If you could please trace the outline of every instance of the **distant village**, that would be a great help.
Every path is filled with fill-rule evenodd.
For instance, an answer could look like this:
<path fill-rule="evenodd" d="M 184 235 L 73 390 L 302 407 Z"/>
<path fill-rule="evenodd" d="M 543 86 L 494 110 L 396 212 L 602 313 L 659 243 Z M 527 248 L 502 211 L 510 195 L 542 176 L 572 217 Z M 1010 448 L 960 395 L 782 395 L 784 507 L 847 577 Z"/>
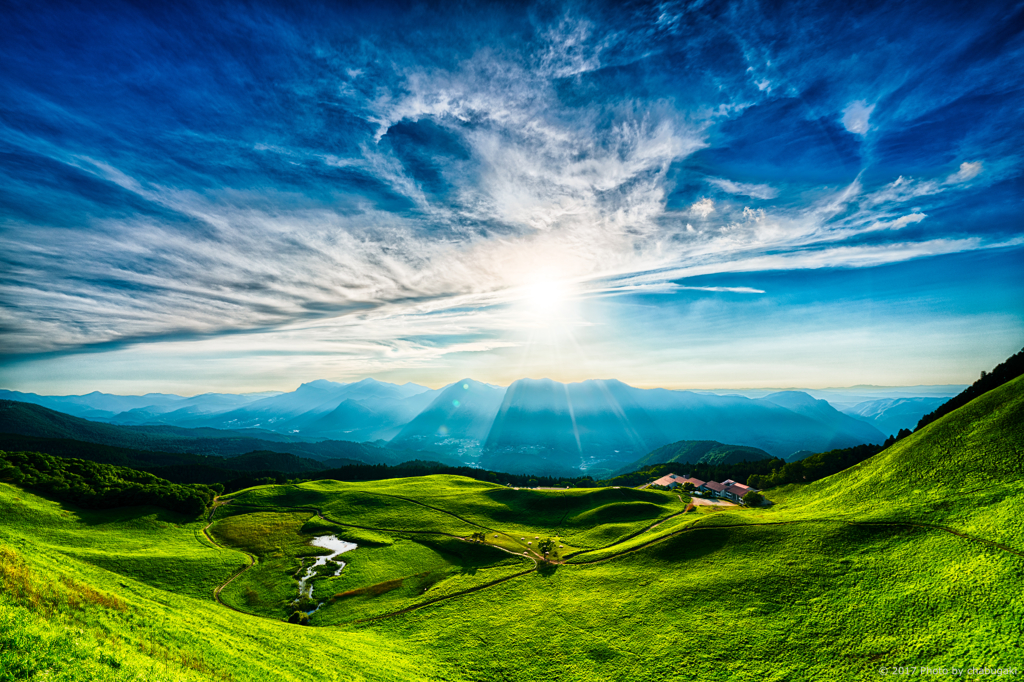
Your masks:
<path fill-rule="evenodd" d="M 708 493 L 713 497 L 723 499 L 740 505 L 747 493 L 759 491 L 744 484 L 728 479 L 720 483 L 715 481 L 702 481 L 696 478 L 679 476 L 670 473 L 652 482 L 645 487 L 657 486 L 672 489 L 690 484 L 694 492 L 701 493 Z"/>

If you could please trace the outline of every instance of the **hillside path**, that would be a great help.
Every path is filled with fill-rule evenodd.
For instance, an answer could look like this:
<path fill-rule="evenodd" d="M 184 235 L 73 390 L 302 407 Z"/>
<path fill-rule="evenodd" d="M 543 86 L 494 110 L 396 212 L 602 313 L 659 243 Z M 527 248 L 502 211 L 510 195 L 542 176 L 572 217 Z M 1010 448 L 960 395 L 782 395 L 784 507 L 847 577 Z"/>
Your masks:
<path fill-rule="evenodd" d="M 249 560 L 249 564 L 236 571 L 227 581 L 215 588 L 214 593 L 215 600 L 222 605 L 234 611 L 248 615 L 253 615 L 234 607 L 224 601 L 221 596 L 221 591 L 246 571 L 255 566 L 258 560 L 256 556 L 243 550 L 225 547 L 216 541 L 209 532 L 209 528 L 213 525 L 213 518 L 217 510 L 222 506 L 231 503 L 231 499 L 220 504 L 215 498 L 213 507 L 208 517 L 208 524 L 201 530 L 206 538 L 217 547 L 228 550 L 232 550 L 241 552 L 247 556 Z"/>

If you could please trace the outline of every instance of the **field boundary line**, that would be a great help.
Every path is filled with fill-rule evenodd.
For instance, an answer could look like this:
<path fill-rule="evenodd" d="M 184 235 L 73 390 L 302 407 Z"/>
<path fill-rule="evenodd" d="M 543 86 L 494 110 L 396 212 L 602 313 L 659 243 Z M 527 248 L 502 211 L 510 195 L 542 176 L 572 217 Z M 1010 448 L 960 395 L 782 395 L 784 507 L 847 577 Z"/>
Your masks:
<path fill-rule="evenodd" d="M 656 538 L 637 546 L 602 558 L 588 561 L 566 562 L 565 566 L 581 566 L 608 561 L 641 550 L 668 539 L 693 531 L 707 529 L 732 529 L 759 526 L 782 525 L 791 525 L 805 523 L 835 523 L 853 526 L 869 526 L 914 527 L 942 531 L 967 540 L 982 543 L 1023 558 L 1024 552 L 1012 548 L 997 542 L 974 536 L 939 525 L 908 521 L 854 521 L 842 519 L 797 519 L 786 521 L 754 522 L 750 523 L 705 525 L 696 523 Z M 595 552 L 599 550 L 586 550 L 586 552 Z"/>
<path fill-rule="evenodd" d="M 470 525 L 495 532 L 495 529 L 489 527 L 479 523 L 472 521 L 452 512 L 403 496 L 385 493 L 371 493 L 367 491 L 359 491 L 364 493 L 390 497 L 402 500 L 448 515 Z"/>
<path fill-rule="evenodd" d="M 364 623 L 399 616 L 434 604 L 470 594 L 508 581 L 532 573 L 537 572 L 537 568 L 533 568 L 486 583 L 455 593 L 439 597 L 417 604 L 415 604 L 397 611 L 385 614 L 359 619 L 333 627 L 343 627 L 350 625 Z"/>

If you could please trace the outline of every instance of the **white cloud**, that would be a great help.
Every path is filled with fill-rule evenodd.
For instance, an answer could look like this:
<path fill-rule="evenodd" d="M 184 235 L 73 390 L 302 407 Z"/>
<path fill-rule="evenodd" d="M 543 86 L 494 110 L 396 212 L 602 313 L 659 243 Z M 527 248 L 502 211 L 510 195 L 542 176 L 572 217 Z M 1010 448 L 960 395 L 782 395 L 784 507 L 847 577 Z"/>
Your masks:
<path fill-rule="evenodd" d="M 936 194 L 944 190 L 941 184 L 934 181 L 920 181 L 899 176 L 896 180 L 883 188 L 865 197 L 862 203 L 868 207 L 875 206 L 886 203 L 902 203 L 920 197 Z"/>
<path fill-rule="evenodd" d="M 755 184 L 735 182 L 724 178 L 709 178 L 708 182 L 718 187 L 725 192 L 738 195 L 749 196 L 754 198 L 768 200 L 773 199 L 778 196 L 778 190 L 766 184 Z"/>
<path fill-rule="evenodd" d="M 715 210 L 713 201 L 709 198 L 702 198 L 692 205 L 689 210 L 703 219 L 706 219 Z"/>
<path fill-rule="evenodd" d="M 751 294 L 765 294 L 764 290 L 747 287 L 710 287 L 688 286 L 679 286 L 677 290 L 688 290 L 714 292 L 740 293 Z"/>
<path fill-rule="evenodd" d="M 910 224 L 915 224 L 922 221 L 927 217 L 924 213 L 916 212 L 902 216 L 893 221 L 888 224 L 888 228 L 896 230 L 901 229 Z"/>
<path fill-rule="evenodd" d="M 347 158 L 258 144 L 263 152 L 367 172 L 415 208 L 391 214 L 363 200 L 347 211 L 278 205 L 267 193 L 187 191 L 135 177 L 109 163 L 47 148 L 51 156 L 188 218 L 191 230 L 143 219 L 107 219 L 80 230 L 25 225 L 0 234 L 0 249 L 12 264 L 0 290 L 0 300 L 18 302 L 2 312 L 8 345 L 19 350 L 45 351 L 101 343 L 251 330 L 309 329 L 314 320 L 333 330 L 322 338 L 323 348 L 383 357 L 429 358 L 439 347 L 396 340 L 420 334 L 491 339 L 451 341 L 451 348 L 482 348 L 516 326 L 502 311 L 539 272 L 555 272 L 580 297 L 675 287 L 669 280 L 700 274 L 794 267 L 848 267 L 913 258 L 944 248 L 964 250 L 984 247 L 981 241 L 928 242 L 921 246 L 842 247 L 842 240 L 872 231 L 897 230 L 926 218 L 921 211 L 898 211 L 898 204 L 947 189 L 942 183 L 901 178 L 866 197 L 858 181 L 838 190 L 820 190 L 820 198 L 797 208 L 753 209 L 703 197 L 679 213 L 666 213 L 669 167 L 705 145 L 704 129 L 719 113 L 683 116 L 668 102 L 610 102 L 568 109 L 562 106 L 552 80 L 599 67 L 609 41 L 584 22 L 564 20 L 545 35 L 549 45 L 535 61 L 484 52 L 449 71 L 418 68 L 403 74 L 403 82 L 366 103 L 380 140 L 396 122 L 430 120 L 464 144 L 469 159 L 444 167 L 452 198 L 439 202 L 420 186 L 386 144 L 369 144 Z M 779 195 L 773 186 L 712 178 L 707 181 L 726 193 L 766 200 Z M 872 108 L 861 102 L 848 106 L 843 125 L 860 134 L 868 130 Z M 982 172 L 982 162 L 965 162 L 944 184 L 964 184 Z M 764 293 L 747 287 L 693 287 L 708 292 Z M 463 317 L 452 310 L 489 308 Z"/>
<path fill-rule="evenodd" d="M 858 100 L 848 104 L 843 113 L 842 122 L 844 126 L 849 132 L 860 135 L 865 135 L 870 128 L 870 117 L 876 105 L 869 105 L 863 100 Z"/>
<path fill-rule="evenodd" d="M 983 168 L 983 163 L 979 161 L 975 162 L 965 162 L 961 163 L 959 170 L 946 178 L 946 184 L 958 184 L 970 181 L 982 172 Z"/>

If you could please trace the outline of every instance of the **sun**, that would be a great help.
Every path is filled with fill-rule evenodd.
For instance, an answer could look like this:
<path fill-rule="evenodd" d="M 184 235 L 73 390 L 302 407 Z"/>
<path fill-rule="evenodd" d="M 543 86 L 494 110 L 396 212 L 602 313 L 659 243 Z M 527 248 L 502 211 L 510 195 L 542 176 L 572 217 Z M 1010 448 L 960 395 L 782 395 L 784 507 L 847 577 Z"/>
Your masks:
<path fill-rule="evenodd" d="M 539 275 L 523 288 L 521 303 L 526 312 L 534 318 L 546 320 L 557 316 L 563 311 L 565 304 L 569 297 L 569 289 L 566 284 L 554 278 Z"/>

